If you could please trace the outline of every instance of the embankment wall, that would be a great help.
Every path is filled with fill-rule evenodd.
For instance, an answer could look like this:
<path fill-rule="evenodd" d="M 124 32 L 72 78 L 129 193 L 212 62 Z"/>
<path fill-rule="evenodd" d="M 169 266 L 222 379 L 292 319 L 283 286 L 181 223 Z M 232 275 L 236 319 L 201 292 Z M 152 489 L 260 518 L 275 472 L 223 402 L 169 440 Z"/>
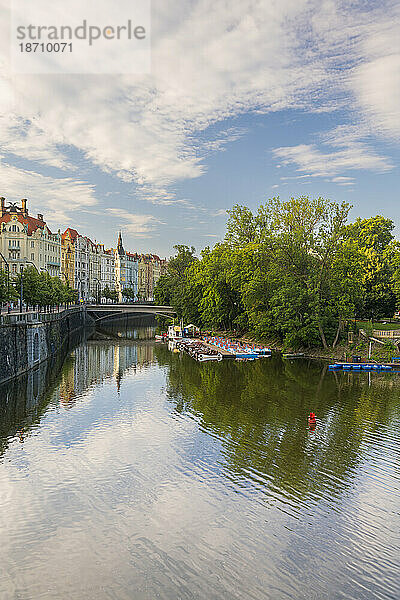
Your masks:
<path fill-rule="evenodd" d="M 83 306 L 64 310 L 58 313 L 41 313 L 11 314 L 0 317 L 0 384 L 16 377 L 30 370 L 57 353 L 69 339 L 74 332 L 81 330 L 89 324 L 86 312 Z"/>

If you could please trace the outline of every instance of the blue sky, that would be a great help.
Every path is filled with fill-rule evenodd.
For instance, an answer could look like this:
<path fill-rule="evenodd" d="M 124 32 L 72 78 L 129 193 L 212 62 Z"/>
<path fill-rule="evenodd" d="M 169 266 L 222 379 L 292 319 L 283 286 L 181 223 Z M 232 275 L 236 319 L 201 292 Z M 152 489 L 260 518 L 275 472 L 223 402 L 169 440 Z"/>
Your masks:
<path fill-rule="evenodd" d="M 275 195 L 285 198 L 306 194 L 354 204 L 352 217 L 384 214 L 398 222 L 400 107 L 400 5 L 396 2 L 343 2 L 336 0 L 244 0 L 212 2 L 208 0 L 152 0 L 152 72 L 144 75 L 13 75 L 8 64 L 8 2 L 1 0 L 0 157 L 1 194 L 13 202 L 27 196 L 31 212 L 42 212 L 53 229 L 71 226 L 108 246 L 115 245 L 118 230 L 122 228 L 126 248 L 169 256 L 175 243 L 193 244 L 198 250 L 223 238 L 227 209 L 237 202 L 253 207 Z"/>

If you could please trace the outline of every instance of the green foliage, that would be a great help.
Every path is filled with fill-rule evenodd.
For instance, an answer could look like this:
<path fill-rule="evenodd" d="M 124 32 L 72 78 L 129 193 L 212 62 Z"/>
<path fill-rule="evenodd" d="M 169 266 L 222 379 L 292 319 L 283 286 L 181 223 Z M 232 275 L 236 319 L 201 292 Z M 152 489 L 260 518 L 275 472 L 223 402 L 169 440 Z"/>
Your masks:
<path fill-rule="evenodd" d="M 126 288 L 122 290 L 122 296 L 123 296 L 127 299 L 134 300 L 135 298 L 135 292 L 133 288 Z"/>
<path fill-rule="evenodd" d="M 400 299 L 400 248 L 398 243 L 394 241 L 392 231 L 394 227 L 394 222 L 379 215 L 378 216 L 366 219 L 358 219 L 347 227 L 346 234 L 347 238 L 353 241 L 359 253 L 359 259 L 362 266 L 359 283 L 362 289 L 362 294 L 357 309 L 357 313 L 364 318 L 376 318 L 393 315 L 396 307 L 396 298 Z"/>
<path fill-rule="evenodd" d="M 15 291 L 9 280 L 9 277 L 6 271 L 0 270 L 0 304 L 7 302 L 16 298 Z"/>
<path fill-rule="evenodd" d="M 379 362 L 391 362 L 392 356 L 399 356 L 399 351 L 396 345 L 390 341 L 386 341 L 383 345 L 376 345 L 373 352 L 372 356 L 375 361 Z"/>
<path fill-rule="evenodd" d="M 101 296 L 104 297 L 105 299 L 112 300 L 113 302 L 117 302 L 118 300 L 118 294 L 116 290 L 111 290 L 107 284 L 103 290 L 102 289 Z"/>
<path fill-rule="evenodd" d="M 392 239 L 393 222 L 380 216 L 369 219 L 358 219 L 352 224 L 347 223 L 350 206 L 345 203 L 340 204 L 321 198 L 312 199 L 304 196 L 284 201 L 274 197 L 254 213 L 248 207 L 236 205 L 229 212 L 225 241 L 202 251 L 200 260 L 194 257 L 194 250 L 184 246 L 176 246 L 177 253 L 170 261 L 167 272 L 160 280 L 156 288 L 156 302 L 174 305 L 180 317 L 195 322 L 203 328 L 248 331 L 260 338 L 272 338 L 291 348 L 312 346 L 335 347 L 346 328 L 346 322 L 353 320 L 355 315 L 366 318 L 394 314 L 396 297 L 400 297 L 400 246 Z"/>
<path fill-rule="evenodd" d="M 370 322 L 366 322 L 364 328 L 363 328 L 365 332 L 368 337 L 372 336 L 373 332 L 373 326 L 372 321 L 368 321 Z"/>
<path fill-rule="evenodd" d="M 189 321 L 197 320 L 198 316 L 197 308 L 197 304 L 199 300 L 195 293 L 196 286 L 194 282 L 188 283 L 188 274 L 191 266 L 199 260 L 194 256 L 195 248 L 182 245 L 173 246 L 177 253 L 169 259 L 166 273 L 159 278 L 154 290 L 154 296 L 156 304 L 165 305 L 172 305 L 176 310 L 179 318 L 182 317 Z"/>
<path fill-rule="evenodd" d="M 44 307 L 75 302 L 77 296 L 75 291 L 70 288 L 68 284 L 66 285 L 57 277 L 52 277 L 47 273 L 38 273 L 34 267 L 27 267 L 24 271 L 16 276 L 14 280 L 14 297 L 19 297 L 21 288 L 21 277 L 22 279 L 22 296 L 25 303 L 31 306 L 37 306 Z"/>

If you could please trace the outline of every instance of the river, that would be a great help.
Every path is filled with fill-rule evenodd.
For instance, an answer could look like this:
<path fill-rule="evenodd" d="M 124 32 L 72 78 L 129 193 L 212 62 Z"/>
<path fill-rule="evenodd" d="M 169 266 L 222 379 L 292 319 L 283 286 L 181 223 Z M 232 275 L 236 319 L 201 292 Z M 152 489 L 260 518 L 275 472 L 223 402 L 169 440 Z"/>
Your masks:
<path fill-rule="evenodd" d="M 313 599 L 400 599 L 400 374 L 372 374 L 328 373 L 325 364 L 308 360 L 284 361 L 277 355 L 254 362 L 197 363 L 185 355 L 175 354 L 151 339 L 154 329 L 149 326 L 115 326 L 79 343 L 68 355 L 0 389 L 0 599 L 5 600 L 66 600 Z M 318 428 L 309 432 L 306 417 L 310 410 L 317 412 Z"/>

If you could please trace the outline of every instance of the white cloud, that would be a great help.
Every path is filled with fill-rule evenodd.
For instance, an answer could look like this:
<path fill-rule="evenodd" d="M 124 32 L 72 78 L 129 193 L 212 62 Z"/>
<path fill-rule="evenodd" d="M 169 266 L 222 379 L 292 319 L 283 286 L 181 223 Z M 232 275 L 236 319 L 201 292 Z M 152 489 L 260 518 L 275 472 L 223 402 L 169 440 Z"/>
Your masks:
<path fill-rule="evenodd" d="M 45 176 L 37 172 L 15 167 L 6 162 L 0 156 L 0 178 L 3 183 L 2 195 L 6 196 L 8 200 L 17 201 L 27 196 L 29 190 L 29 209 L 31 213 L 38 212 L 44 213 L 46 221 L 53 227 L 59 227 L 60 223 L 70 222 L 70 212 L 80 210 L 85 207 L 90 209 L 97 203 L 94 191 L 94 187 L 87 182 L 69 177 L 60 178 Z M 11 189 L 13 194 L 8 194 Z"/>
<path fill-rule="evenodd" d="M 252 0 L 228 5 L 200 0 L 183 9 L 182 1 L 169 2 L 167 11 L 161 2 L 154 2 L 152 75 L 135 77 L 17 76 L 12 79 L 12 91 L 16 99 L 12 126 L 5 136 L 5 140 L 13 140 L 13 151 L 23 150 L 22 138 L 26 138 L 25 158 L 62 164 L 60 150 L 65 144 L 77 148 L 94 164 L 126 181 L 133 181 L 156 192 L 184 180 L 198 177 L 206 171 L 203 159 L 210 150 L 219 150 L 239 135 L 240 131 L 230 128 L 219 133 L 214 140 L 201 142 L 197 136 L 212 124 L 252 109 L 273 110 L 297 104 L 299 93 L 303 96 L 302 104 L 307 102 L 308 94 L 324 75 L 323 65 L 312 65 L 306 55 L 301 62 L 296 54 L 299 41 L 292 34 L 295 21 L 304 17 L 305 4 L 288 0 L 283 7 L 277 2 L 268 3 Z M 15 126 L 18 122 L 22 131 L 16 135 Z"/>
<path fill-rule="evenodd" d="M 26 159 L 46 165 L 63 169 L 75 169 L 71 162 L 59 148 L 56 142 L 47 135 L 44 130 L 39 127 L 35 121 L 30 121 L 22 117 L 12 113 L 5 114 L 0 114 L 0 138 L 4 151 Z"/>
<path fill-rule="evenodd" d="M 353 177 L 338 176 L 337 177 L 333 177 L 330 181 L 333 183 L 337 183 L 338 185 L 345 186 L 349 186 L 354 185 L 355 181 Z"/>
<path fill-rule="evenodd" d="M 351 73 L 349 79 L 349 86 L 364 117 L 374 131 L 384 136 L 398 141 L 400 136 L 400 4 L 394 4 L 384 17 L 370 25 L 367 34 L 360 41 L 359 47 L 360 61 Z"/>
<path fill-rule="evenodd" d="M 364 139 L 369 137 L 362 125 L 358 127 L 352 126 L 339 126 L 321 136 L 324 148 L 320 149 L 316 144 L 301 144 L 294 146 L 281 147 L 273 149 L 273 154 L 286 165 L 295 165 L 297 171 L 306 173 L 297 177 L 303 178 L 313 176 L 317 177 L 339 175 L 348 170 L 369 170 L 379 172 L 389 171 L 394 167 L 387 158 L 378 154 Z"/>
<path fill-rule="evenodd" d="M 175 197 L 174 186 L 186 180 L 200 177 L 206 170 L 205 159 L 210 152 L 220 151 L 244 132 L 230 125 L 211 135 L 207 128 L 249 111 L 263 113 L 296 107 L 318 111 L 350 106 L 358 110 L 350 112 L 354 123 L 368 123 L 371 134 L 396 135 L 399 131 L 399 64 L 396 7 L 390 4 L 378 10 L 360 10 L 357 5 L 313 0 L 244 0 L 232 3 L 195 0 L 191 3 L 175 0 L 166 3 L 156 0 L 153 4 L 153 25 L 152 74 L 140 76 L 11 76 L 7 67 L 8 31 L 7 4 L 3 2 L 0 43 L 4 56 L 1 66 L 0 133 L 4 151 L 34 161 L 40 164 L 71 170 L 71 149 L 105 172 L 138 185 L 140 195 L 154 204 L 194 208 L 190 200 Z M 331 153 L 311 144 L 276 149 L 276 154 L 300 169 L 324 175 L 335 175 L 352 168 L 387 170 L 391 165 L 360 139 Z M 14 194 L 10 181 L 8 194 Z"/>
<path fill-rule="evenodd" d="M 145 238 L 150 237 L 159 224 L 164 224 L 152 215 L 144 214 L 133 214 L 123 209 L 115 208 L 107 208 L 107 212 L 115 218 L 119 223 L 120 228 L 124 231 L 130 234 L 134 234 L 136 238 Z M 126 222 L 121 225 L 121 221 Z"/>

